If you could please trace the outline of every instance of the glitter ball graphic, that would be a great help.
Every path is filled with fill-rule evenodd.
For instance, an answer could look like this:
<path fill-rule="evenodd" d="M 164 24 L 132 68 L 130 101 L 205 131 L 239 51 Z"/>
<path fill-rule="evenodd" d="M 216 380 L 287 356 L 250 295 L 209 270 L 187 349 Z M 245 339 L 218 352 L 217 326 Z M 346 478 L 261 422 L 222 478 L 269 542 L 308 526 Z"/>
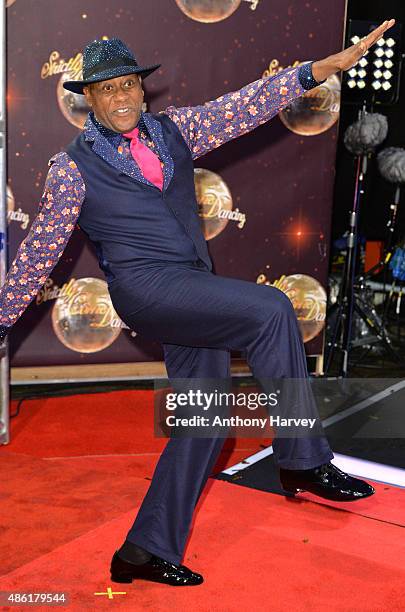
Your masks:
<path fill-rule="evenodd" d="M 111 326 L 111 322 L 120 322 L 112 305 L 106 282 L 100 279 L 88 277 L 80 279 L 75 282 L 74 289 L 68 296 L 60 297 L 56 300 L 52 313 L 52 324 L 54 331 L 60 342 L 73 351 L 84 353 L 91 353 L 103 350 L 112 344 L 120 334 L 121 326 Z"/>
<path fill-rule="evenodd" d="M 90 107 L 88 106 L 84 95 L 77 94 L 69 91 L 63 88 L 63 83 L 73 78 L 69 72 L 64 72 L 61 76 L 57 84 L 57 89 L 56 94 L 59 107 L 63 115 L 71 124 L 80 129 L 83 129 Z"/>
<path fill-rule="evenodd" d="M 194 168 L 194 176 L 196 195 L 199 208 L 199 214 L 203 222 L 203 230 L 206 240 L 213 238 L 223 231 L 229 220 L 226 216 L 226 211 L 232 210 L 232 198 L 230 190 L 223 179 L 217 174 L 209 170 L 198 168 Z"/>
<path fill-rule="evenodd" d="M 304 343 L 308 342 L 317 336 L 325 326 L 327 297 L 326 292 L 322 285 L 314 278 L 308 275 L 300 274 L 294 274 L 285 277 L 279 287 L 290 299 L 294 307 L 300 327 Z"/>
<path fill-rule="evenodd" d="M 284 109 L 279 114 L 281 120 L 286 127 L 291 131 L 297 134 L 307 136 L 312 136 L 320 134 L 328 130 L 335 124 L 338 119 L 340 110 L 341 82 L 337 75 L 332 75 L 321 85 L 313 89 L 308 91 L 302 96 L 294 100 Z"/>
<path fill-rule="evenodd" d="M 176 3 L 186 16 L 194 20 L 205 23 L 211 23 L 220 21 L 226 19 L 236 11 L 242 0 L 176 0 Z"/>

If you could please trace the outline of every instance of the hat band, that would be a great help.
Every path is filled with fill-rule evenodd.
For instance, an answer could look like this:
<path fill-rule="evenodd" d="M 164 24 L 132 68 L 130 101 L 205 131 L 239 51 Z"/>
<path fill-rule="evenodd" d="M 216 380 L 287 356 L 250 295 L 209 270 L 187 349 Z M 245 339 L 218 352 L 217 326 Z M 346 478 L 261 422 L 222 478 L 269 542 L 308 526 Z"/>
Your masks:
<path fill-rule="evenodd" d="M 84 81 L 85 80 L 89 79 L 109 69 L 124 66 L 130 66 L 139 67 L 137 61 L 130 57 L 121 56 L 117 58 L 113 58 L 109 61 L 97 64 L 91 72 L 87 72 L 83 74 Z"/>

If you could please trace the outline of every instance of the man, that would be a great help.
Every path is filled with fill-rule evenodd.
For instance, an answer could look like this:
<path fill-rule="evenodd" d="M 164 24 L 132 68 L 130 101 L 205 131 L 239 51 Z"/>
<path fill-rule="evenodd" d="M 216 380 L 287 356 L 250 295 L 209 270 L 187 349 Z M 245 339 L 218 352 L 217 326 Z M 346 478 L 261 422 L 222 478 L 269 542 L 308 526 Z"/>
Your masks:
<path fill-rule="evenodd" d="M 92 108 L 82 133 L 64 151 L 52 157 L 37 217 L 17 253 L 0 293 L 1 331 L 3 338 L 36 294 L 59 259 L 77 222 L 93 243 L 117 313 L 130 328 L 163 344 L 166 368 L 170 379 L 209 378 L 226 379 L 230 378 L 230 349 L 243 350 L 255 378 L 307 378 L 305 353 L 295 313 L 289 299 L 279 289 L 215 275 L 201 229 L 194 187 L 193 160 L 231 139 L 240 136 L 270 119 L 291 101 L 338 71 L 349 69 L 394 22 L 386 22 L 359 43 L 338 54 L 256 81 L 239 90 L 197 107 L 168 108 L 158 114 L 142 113 L 143 93 L 141 80 L 160 66 L 140 67 L 129 48 L 119 39 L 94 41 L 85 48 L 83 59 L 83 81 L 65 81 L 64 88 L 84 95 Z M 111 565 L 112 580 L 123 583 L 142 578 L 180 586 L 200 584 L 204 578 L 180 564 L 195 505 L 221 449 L 223 438 L 171 438 L 160 458 L 149 489 L 123 546 L 114 554 Z M 373 487 L 342 472 L 329 462 L 334 457 L 324 436 L 305 439 L 276 439 L 273 446 L 283 485 L 288 491 L 309 490 L 325 498 L 340 500 L 356 499 L 374 494 Z"/>

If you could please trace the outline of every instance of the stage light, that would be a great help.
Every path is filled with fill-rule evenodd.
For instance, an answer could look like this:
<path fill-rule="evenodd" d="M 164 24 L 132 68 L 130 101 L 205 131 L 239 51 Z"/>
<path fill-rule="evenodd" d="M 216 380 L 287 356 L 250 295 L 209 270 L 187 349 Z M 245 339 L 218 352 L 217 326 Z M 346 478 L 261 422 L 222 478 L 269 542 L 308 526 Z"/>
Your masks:
<path fill-rule="evenodd" d="M 402 25 L 397 22 L 394 27 L 389 30 L 388 34 L 379 39 L 348 72 L 343 73 L 342 84 L 342 102 L 346 103 L 363 105 L 365 103 L 372 104 L 395 104 L 399 98 L 399 80 L 402 58 L 400 51 L 400 45 Z M 377 27 L 379 23 L 368 21 L 350 20 L 348 25 L 346 47 L 357 43 Z"/>

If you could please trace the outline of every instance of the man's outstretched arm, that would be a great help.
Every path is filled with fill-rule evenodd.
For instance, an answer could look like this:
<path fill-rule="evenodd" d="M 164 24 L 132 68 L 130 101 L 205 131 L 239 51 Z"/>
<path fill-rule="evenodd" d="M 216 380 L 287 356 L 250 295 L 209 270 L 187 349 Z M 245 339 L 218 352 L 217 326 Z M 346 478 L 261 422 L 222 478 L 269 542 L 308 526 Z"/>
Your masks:
<path fill-rule="evenodd" d="M 84 197 L 84 184 L 76 165 L 64 152 L 52 158 L 56 160 L 49 169 L 36 217 L 33 222 L 27 235 L 21 243 L 9 270 L 4 283 L 0 290 L 0 341 L 6 336 L 11 327 L 22 314 L 43 285 L 60 258 L 74 229 Z"/>
<path fill-rule="evenodd" d="M 260 79 L 245 86 L 240 90 L 223 95 L 202 105 L 178 108 L 171 106 L 160 112 L 168 115 L 177 125 L 188 145 L 194 160 L 230 140 L 238 137 L 252 130 L 270 119 L 284 108 L 294 99 L 301 96 L 305 91 L 317 86 L 331 75 L 342 70 L 349 70 L 384 33 L 396 23 L 393 19 L 382 24 L 359 42 L 338 53 L 329 56 L 324 59 L 306 63 L 295 68 L 287 68 L 273 76 Z"/>
<path fill-rule="evenodd" d="M 204 104 L 192 107 L 183 107 L 177 108 L 171 105 L 162 112 L 170 117 L 177 125 L 188 145 L 194 160 L 221 145 L 246 133 L 251 131 L 260 125 L 268 121 L 285 107 L 294 99 L 302 95 L 308 90 L 319 85 L 313 78 L 311 68 L 312 61 L 303 65 L 285 69 L 273 76 L 265 77 L 249 84 L 236 91 L 228 93 Z"/>

